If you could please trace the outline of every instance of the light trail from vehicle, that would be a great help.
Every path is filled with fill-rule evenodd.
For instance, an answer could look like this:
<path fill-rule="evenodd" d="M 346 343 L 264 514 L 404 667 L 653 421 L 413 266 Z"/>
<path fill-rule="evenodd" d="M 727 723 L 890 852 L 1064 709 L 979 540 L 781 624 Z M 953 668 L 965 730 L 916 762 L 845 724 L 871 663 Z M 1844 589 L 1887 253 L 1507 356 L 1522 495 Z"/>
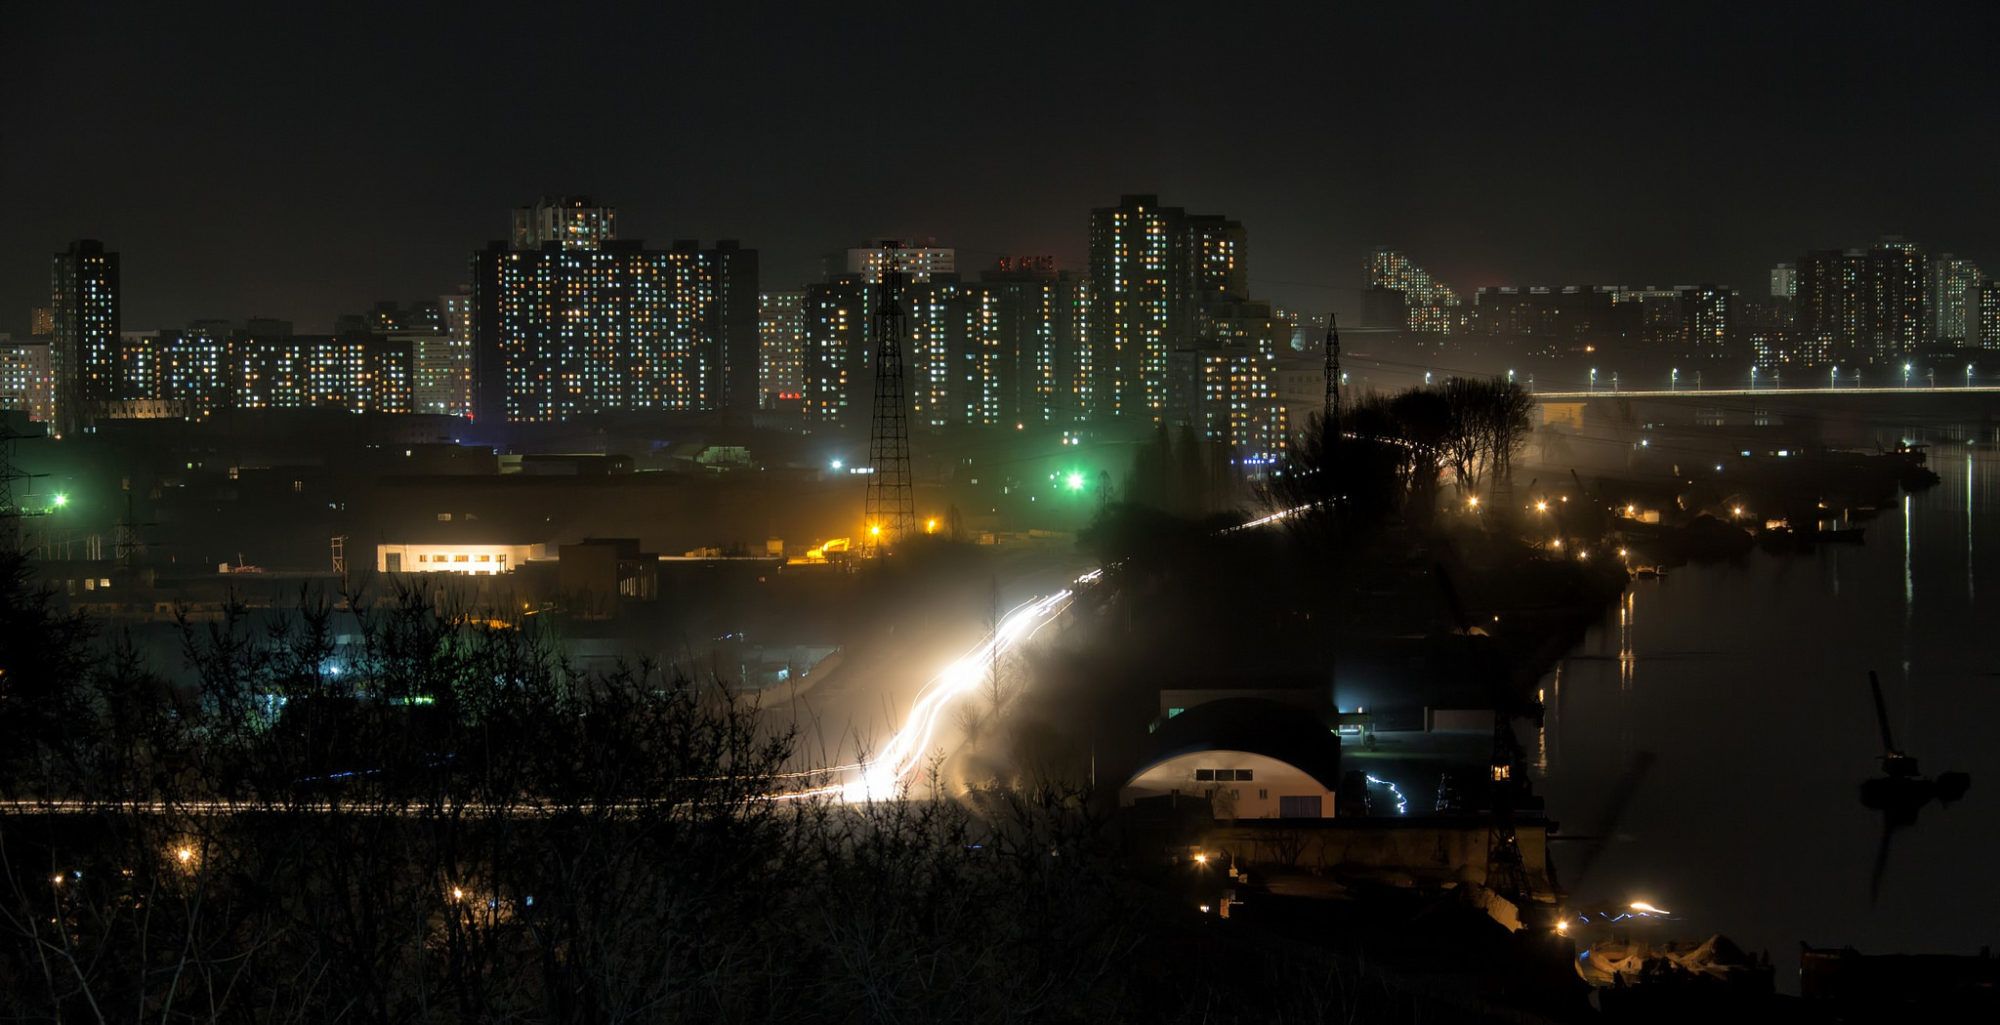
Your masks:
<path fill-rule="evenodd" d="M 1068 608 L 1075 594 L 1074 586 L 1098 579 L 1101 569 L 1079 578 L 1072 586 L 1027 602 L 1009 611 L 992 634 L 928 681 L 913 704 L 907 720 L 874 757 L 866 760 L 857 777 L 840 788 L 841 797 L 848 802 L 894 799 L 933 750 L 933 741 L 940 721 L 954 702 L 975 688 L 994 659 L 1018 648 Z"/>

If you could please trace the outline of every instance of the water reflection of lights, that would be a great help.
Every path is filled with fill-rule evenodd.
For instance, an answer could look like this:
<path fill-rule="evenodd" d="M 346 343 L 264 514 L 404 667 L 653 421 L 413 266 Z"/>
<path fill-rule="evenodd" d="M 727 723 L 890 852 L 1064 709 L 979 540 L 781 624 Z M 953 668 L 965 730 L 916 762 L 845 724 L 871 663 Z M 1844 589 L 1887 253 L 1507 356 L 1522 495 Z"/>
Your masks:
<path fill-rule="evenodd" d="M 1548 772 L 1547 718 L 1548 720 L 1547 693 L 1546 688 L 1538 689 L 1537 701 L 1543 706 L 1537 728 L 1537 753 L 1536 770 L 1544 775 Z M 1555 672 L 1559 680 L 1562 664 L 1558 662 Z"/>
<path fill-rule="evenodd" d="M 1620 691 L 1630 691 L 1634 687 L 1636 672 L 1636 653 L 1633 642 L 1633 630 L 1636 608 L 1636 593 L 1628 590 L 1621 596 L 1619 608 L 1619 642 L 1618 661 Z"/>

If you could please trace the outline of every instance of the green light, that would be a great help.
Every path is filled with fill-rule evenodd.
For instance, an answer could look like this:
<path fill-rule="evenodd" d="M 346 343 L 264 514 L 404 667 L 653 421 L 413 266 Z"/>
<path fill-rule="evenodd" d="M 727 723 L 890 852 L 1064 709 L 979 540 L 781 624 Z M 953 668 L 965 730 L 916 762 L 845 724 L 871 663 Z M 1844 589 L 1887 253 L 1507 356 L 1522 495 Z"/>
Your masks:
<path fill-rule="evenodd" d="M 57 508 L 61 508 L 67 505 L 69 500 L 67 495 L 63 493 L 58 493 L 53 496 L 53 505 Z"/>
<path fill-rule="evenodd" d="M 1080 472 L 1071 472 L 1066 479 L 1066 483 L 1070 491 L 1082 491 L 1085 485 L 1085 476 Z"/>

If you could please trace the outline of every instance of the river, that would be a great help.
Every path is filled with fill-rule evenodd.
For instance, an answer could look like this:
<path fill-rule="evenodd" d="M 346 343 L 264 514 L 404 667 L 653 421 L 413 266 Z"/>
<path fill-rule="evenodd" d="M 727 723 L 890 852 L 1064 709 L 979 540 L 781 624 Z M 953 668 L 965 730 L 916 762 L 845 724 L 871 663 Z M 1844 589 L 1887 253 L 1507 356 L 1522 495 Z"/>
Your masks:
<path fill-rule="evenodd" d="M 1788 556 L 1754 553 L 1741 563 L 1683 567 L 1656 581 L 1636 581 L 1621 603 L 1542 684 L 1549 709 L 1543 729 L 1521 727 L 1552 817 L 1570 834 L 1599 833 L 1607 804 L 1641 751 L 1654 755 L 1594 864 L 1581 873 L 1587 841 L 1557 844 L 1555 862 L 1574 902 L 1645 900 L 1676 913 L 1687 938 L 1721 931 L 1747 949 L 1770 951 L 1782 991 L 1797 992 L 1798 944 L 1851 945 L 1866 952 L 1973 952 L 2000 939 L 2000 741 L 2000 435 L 1988 430 L 1973 445 L 1939 444 L 1929 458 L 1943 482 L 1868 520 L 1866 543 Z M 1870 882 L 1882 831 L 1881 816 L 1858 803 L 1858 782 L 1878 772 L 1880 746 L 1866 675 L 1871 667 L 1881 675 L 1897 743 L 1930 774 L 1960 768 L 1974 777 L 1970 794 L 1950 808 L 1927 807 L 1914 826 L 1894 834 L 1878 900 L 1870 900 Z"/>

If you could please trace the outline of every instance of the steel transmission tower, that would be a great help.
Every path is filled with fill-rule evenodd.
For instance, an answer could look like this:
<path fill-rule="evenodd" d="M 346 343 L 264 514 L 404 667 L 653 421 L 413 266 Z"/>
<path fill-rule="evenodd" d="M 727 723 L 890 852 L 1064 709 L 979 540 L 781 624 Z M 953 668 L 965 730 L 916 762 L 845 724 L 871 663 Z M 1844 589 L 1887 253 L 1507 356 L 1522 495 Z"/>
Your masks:
<path fill-rule="evenodd" d="M 0 412 L 0 551 L 17 551 L 22 543 L 22 518 L 37 514 L 20 509 L 14 491 L 16 482 L 26 480 L 36 475 L 25 473 L 18 469 L 14 461 L 15 442 L 34 435 L 16 432 L 11 416 Z"/>
<path fill-rule="evenodd" d="M 1326 380 L 1323 413 L 1328 430 L 1338 430 L 1340 410 L 1340 362 L 1341 350 L 1337 327 L 1337 314 L 1329 312 L 1329 329 L 1324 341 L 1324 353 Z"/>
<path fill-rule="evenodd" d="M 870 424 L 869 469 L 865 503 L 868 555 L 878 556 L 910 533 L 916 525 L 908 430 L 903 357 L 904 319 L 900 298 L 903 285 L 898 243 L 885 242 L 883 248 L 891 250 L 881 276 L 878 297 L 872 320 L 876 349 L 873 405 Z"/>

